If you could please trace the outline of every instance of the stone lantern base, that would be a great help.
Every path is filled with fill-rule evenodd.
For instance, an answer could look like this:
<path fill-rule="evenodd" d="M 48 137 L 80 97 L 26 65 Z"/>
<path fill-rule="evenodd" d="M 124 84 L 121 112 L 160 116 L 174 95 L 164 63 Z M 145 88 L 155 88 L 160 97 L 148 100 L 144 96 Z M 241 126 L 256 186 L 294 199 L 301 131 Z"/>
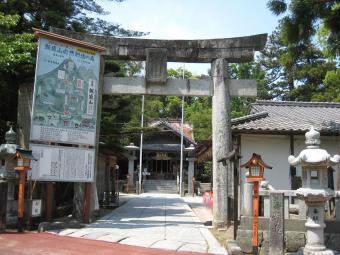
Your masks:
<path fill-rule="evenodd" d="M 304 248 L 301 248 L 297 254 L 312 255 L 331 255 L 338 254 L 333 251 L 326 248 L 324 244 L 324 230 L 325 226 L 324 219 L 324 212 L 325 204 L 334 193 L 330 190 L 320 189 L 301 188 L 296 191 L 298 197 L 304 200 L 306 204 L 308 209 L 307 216 L 307 220 L 305 224 L 307 238 L 307 242 Z"/>

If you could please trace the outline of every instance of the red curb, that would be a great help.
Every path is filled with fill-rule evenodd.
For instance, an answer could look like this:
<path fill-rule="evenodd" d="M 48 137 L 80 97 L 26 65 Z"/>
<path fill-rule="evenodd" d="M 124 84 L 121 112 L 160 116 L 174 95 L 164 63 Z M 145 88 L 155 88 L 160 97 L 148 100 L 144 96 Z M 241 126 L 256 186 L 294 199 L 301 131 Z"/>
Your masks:
<path fill-rule="evenodd" d="M 159 249 L 138 247 L 116 243 L 80 238 L 60 236 L 55 234 L 45 233 L 34 233 L 30 232 L 22 233 L 10 233 L 9 232 L 0 234 L 0 255 L 26 255 L 30 254 L 35 255 L 45 255 L 50 254 L 57 255 L 76 255 L 80 254 L 85 255 L 87 254 L 92 255 L 166 255 L 208 255 L 208 253 L 180 252 Z"/>

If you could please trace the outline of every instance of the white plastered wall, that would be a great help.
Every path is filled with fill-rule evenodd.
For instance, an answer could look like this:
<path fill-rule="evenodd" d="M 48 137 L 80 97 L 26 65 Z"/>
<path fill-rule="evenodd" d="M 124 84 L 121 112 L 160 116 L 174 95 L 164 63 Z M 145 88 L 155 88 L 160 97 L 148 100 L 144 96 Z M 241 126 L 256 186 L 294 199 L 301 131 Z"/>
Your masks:
<path fill-rule="evenodd" d="M 260 154 L 264 162 L 273 167 L 273 169 L 266 169 L 264 175 L 266 179 L 275 189 L 288 190 L 291 188 L 291 184 L 289 172 L 290 168 L 288 161 L 288 157 L 290 154 L 290 139 L 288 135 L 264 135 L 242 134 L 241 137 L 241 164 L 242 164 L 248 161 L 253 153 Z M 321 148 L 327 150 L 330 155 L 340 154 L 340 136 L 321 136 Z M 303 134 L 299 136 L 294 136 L 294 155 L 297 156 L 305 147 L 305 138 Z M 243 205 L 243 184 L 245 181 L 245 169 L 241 169 L 240 176 L 240 191 L 241 205 L 240 212 Z M 338 187 L 337 182 L 339 178 L 339 166 L 335 166 L 334 181 L 334 188 Z M 297 176 L 301 176 L 301 168 L 297 168 Z"/>
<path fill-rule="evenodd" d="M 242 134 L 241 139 L 241 164 L 243 164 L 249 160 L 253 153 L 260 154 L 264 162 L 273 167 L 273 169 L 266 169 L 264 175 L 266 180 L 276 189 L 290 189 L 289 168 L 289 164 L 287 159 L 289 155 L 289 136 L 277 135 L 256 135 Z M 246 169 L 241 169 L 241 182 L 244 183 L 245 179 L 245 175 Z"/>

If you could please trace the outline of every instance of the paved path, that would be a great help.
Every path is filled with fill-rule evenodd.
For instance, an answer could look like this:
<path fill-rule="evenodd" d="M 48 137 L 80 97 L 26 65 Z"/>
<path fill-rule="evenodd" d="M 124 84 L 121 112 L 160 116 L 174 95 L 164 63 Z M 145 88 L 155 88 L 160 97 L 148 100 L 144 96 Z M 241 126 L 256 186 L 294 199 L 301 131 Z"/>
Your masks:
<path fill-rule="evenodd" d="M 218 243 L 210 232 L 198 218 L 187 204 L 178 195 L 145 193 L 130 200 L 125 204 L 97 221 L 88 225 L 82 229 L 66 229 L 58 233 L 63 236 L 81 237 L 89 239 L 98 240 L 143 247 L 157 248 L 180 251 L 205 252 L 216 254 L 226 254 L 226 251 Z"/>

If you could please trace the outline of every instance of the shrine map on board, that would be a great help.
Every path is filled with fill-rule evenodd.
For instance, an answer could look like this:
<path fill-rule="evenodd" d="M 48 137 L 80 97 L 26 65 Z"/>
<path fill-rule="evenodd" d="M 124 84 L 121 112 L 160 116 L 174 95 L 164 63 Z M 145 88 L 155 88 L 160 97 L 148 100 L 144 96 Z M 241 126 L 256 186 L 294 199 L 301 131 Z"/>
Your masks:
<path fill-rule="evenodd" d="M 39 42 L 38 56 L 34 92 L 31 137 L 31 141 L 41 141 L 78 144 L 94 145 L 95 141 L 97 113 L 98 83 L 99 79 L 99 54 L 93 51 L 76 46 L 66 44 L 40 37 Z"/>

